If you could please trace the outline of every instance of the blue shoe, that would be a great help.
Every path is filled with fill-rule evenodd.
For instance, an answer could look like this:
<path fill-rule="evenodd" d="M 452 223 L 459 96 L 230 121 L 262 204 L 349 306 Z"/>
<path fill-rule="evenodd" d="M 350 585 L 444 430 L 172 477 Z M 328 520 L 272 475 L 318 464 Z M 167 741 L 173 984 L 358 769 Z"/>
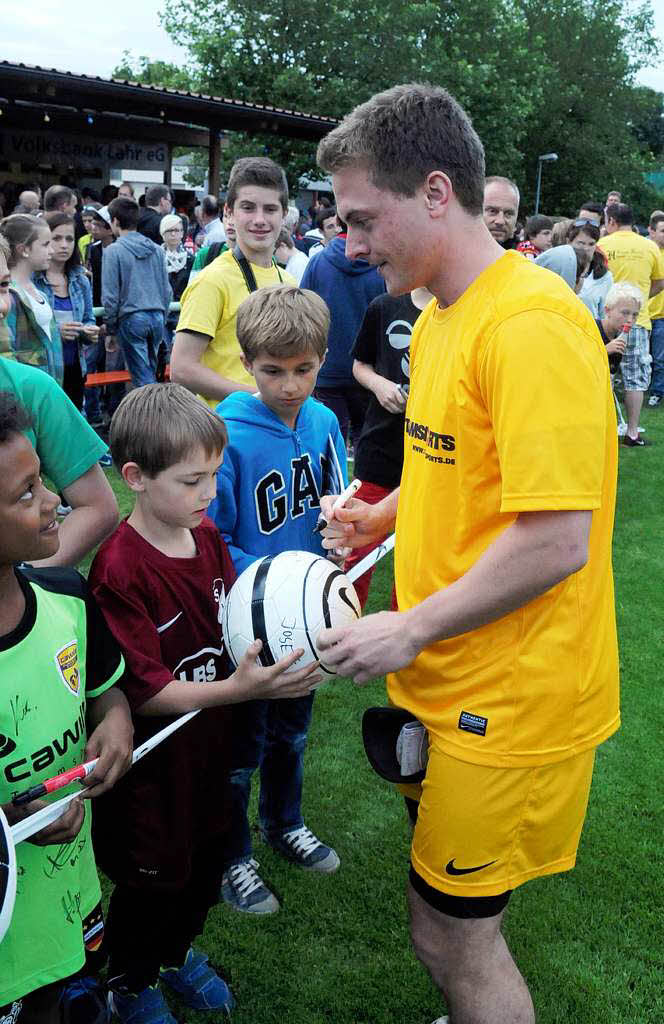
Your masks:
<path fill-rule="evenodd" d="M 136 994 L 127 991 L 110 989 L 108 1000 L 110 1009 L 120 1020 L 124 1024 L 177 1024 L 166 1003 L 158 985 L 153 985 Z"/>
<path fill-rule="evenodd" d="M 99 457 L 98 464 L 103 468 L 110 468 L 113 464 L 112 456 L 108 453 L 104 453 Z"/>
<path fill-rule="evenodd" d="M 96 977 L 89 975 L 78 975 L 65 982 L 60 998 L 60 1013 L 63 1024 L 110 1024 L 110 1013 L 107 1003 L 105 993 Z"/>
<path fill-rule="evenodd" d="M 213 1010 L 224 1009 L 228 1014 L 235 1005 L 235 1000 L 228 986 L 208 964 L 208 956 L 190 948 L 184 964 L 181 968 L 161 968 L 160 979 L 170 986 L 189 1008 L 197 1010 Z"/>
<path fill-rule="evenodd" d="M 312 870 L 324 873 L 333 873 L 340 867 L 340 860 L 335 850 L 325 844 L 316 837 L 307 826 L 303 825 L 298 828 L 286 832 L 279 836 L 270 838 L 266 837 L 268 843 L 279 853 L 291 862 L 295 863 L 308 870 Z"/>

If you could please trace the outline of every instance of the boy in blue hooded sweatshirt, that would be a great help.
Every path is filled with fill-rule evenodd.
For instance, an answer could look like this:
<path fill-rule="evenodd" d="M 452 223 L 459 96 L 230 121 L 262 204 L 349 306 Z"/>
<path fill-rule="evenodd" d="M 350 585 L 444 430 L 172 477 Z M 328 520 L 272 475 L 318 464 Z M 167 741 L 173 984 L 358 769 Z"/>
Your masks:
<path fill-rule="evenodd" d="M 241 304 L 237 316 L 237 333 L 244 365 L 256 380 L 258 394 L 235 392 L 216 407 L 228 427 L 229 441 L 217 479 L 217 496 L 208 510 L 227 543 L 238 574 L 259 557 L 297 549 L 325 555 L 318 533 L 314 533 L 322 494 L 339 493 L 346 485 L 346 451 L 335 414 L 311 397 L 325 355 L 330 315 L 324 300 L 312 292 L 284 284 L 261 288 Z M 313 693 L 303 698 L 249 702 L 236 708 L 231 779 L 233 825 L 230 854 L 223 877 L 222 896 L 235 910 L 259 914 L 276 912 L 280 904 L 255 870 L 259 865 L 253 858 L 247 811 L 253 772 L 260 767 L 259 819 L 266 841 L 287 859 L 308 869 L 330 874 L 340 866 L 336 852 L 318 839 L 304 823 L 301 808 L 304 752 L 313 704 Z"/>

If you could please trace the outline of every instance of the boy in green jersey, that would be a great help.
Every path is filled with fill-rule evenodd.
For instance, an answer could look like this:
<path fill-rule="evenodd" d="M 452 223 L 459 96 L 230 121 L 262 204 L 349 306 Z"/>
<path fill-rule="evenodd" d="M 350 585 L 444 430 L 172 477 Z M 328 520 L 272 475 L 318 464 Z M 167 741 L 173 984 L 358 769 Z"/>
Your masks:
<path fill-rule="evenodd" d="M 85 782 L 85 796 L 96 796 L 110 788 L 130 764 L 132 728 L 126 701 L 114 684 L 124 671 L 123 657 L 88 592 L 83 578 L 73 569 L 57 568 L 32 569 L 19 563 L 51 557 L 58 549 L 57 496 L 45 488 L 39 476 L 39 459 L 23 433 L 31 428 L 30 416 L 12 393 L 0 391 L 0 699 L 0 803 L 11 824 L 44 805 L 38 800 L 16 809 L 12 797 L 79 763 L 98 758 L 97 766 Z M 57 821 L 17 846 L 17 896 L 11 924 L 0 946 L 0 1018 L 23 1024 L 57 1024 L 64 981 L 80 970 L 86 957 L 82 924 L 97 909 L 101 897 L 90 839 L 90 805 L 77 798 Z"/>

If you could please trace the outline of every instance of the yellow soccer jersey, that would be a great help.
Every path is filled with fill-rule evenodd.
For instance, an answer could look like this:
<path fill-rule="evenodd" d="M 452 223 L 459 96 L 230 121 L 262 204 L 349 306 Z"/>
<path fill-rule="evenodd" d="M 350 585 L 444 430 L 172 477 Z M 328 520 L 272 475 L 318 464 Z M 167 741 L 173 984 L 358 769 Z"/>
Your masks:
<path fill-rule="evenodd" d="M 649 312 L 649 294 L 652 281 L 664 278 L 664 255 L 653 241 L 645 238 L 628 228 L 617 231 L 605 236 L 600 240 L 599 247 L 606 257 L 615 282 L 625 281 L 637 286 L 643 294 L 644 300 L 636 325 L 651 330 L 651 320 Z"/>
<path fill-rule="evenodd" d="M 599 744 L 619 726 L 617 645 L 611 561 L 611 544 L 617 475 L 617 438 L 615 414 L 604 347 L 590 313 L 560 278 L 509 251 L 483 272 L 454 305 L 442 310 L 433 301 L 419 317 L 411 342 L 411 387 L 405 422 L 405 456 L 398 510 L 395 571 L 399 609 L 406 610 L 463 576 L 522 511 L 593 510 L 587 566 L 524 607 L 483 627 L 424 649 L 412 665 L 387 679 L 391 702 L 412 711 L 442 742 L 445 752 L 473 763 L 521 766 L 555 762 Z"/>
<path fill-rule="evenodd" d="M 209 336 L 211 341 L 202 358 L 202 364 L 214 370 L 221 376 L 245 385 L 255 383 L 253 376 L 246 371 L 241 361 L 241 352 L 236 333 L 236 317 L 239 306 L 247 298 L 249 293 L 242 272 L 231 251 L 226 250 L 202 271 L 186 289 L 181 300 L 182 305 L 177 330 L 198 332 Z M 250 263 L 258 288 L 281 282 L 296 285 L 295 279 L 283 270 L 278 270 L 274 265 L 266 268 Z M 201 396 L 214 410 L 220 399 Z"/>
<path fill-rule="evenodd" d="M 664 291 L 662 291 L 648 301 L 648 314 L 651 320 L 650 321 L 664 317 Z M 664 262 L 664 250 L 659 248 L 660 257 Z"/>

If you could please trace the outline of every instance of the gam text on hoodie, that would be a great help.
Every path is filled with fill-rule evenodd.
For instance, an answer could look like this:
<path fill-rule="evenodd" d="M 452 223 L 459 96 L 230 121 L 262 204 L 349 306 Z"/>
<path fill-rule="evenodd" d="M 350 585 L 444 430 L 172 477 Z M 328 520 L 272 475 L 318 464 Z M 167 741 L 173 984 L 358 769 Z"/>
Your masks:
<path fill-rule="evenodd" d="M 258 558 L 288 550 L 307 550 L 326 557 L 320 534 L 313 532 L 320 510 L 320 496 L 338 493 L 347 485 L 346 452 L 336 416 L 327 407 L 310 397 L 302 404 L 293 430 L 256 396 L 245 392 L 234 392 L 217 406 L 217 413 L 226 423 L 229 439 L 217 477 L 217 494 L 208 511 L 226 541 L 238 574 Z"/>

